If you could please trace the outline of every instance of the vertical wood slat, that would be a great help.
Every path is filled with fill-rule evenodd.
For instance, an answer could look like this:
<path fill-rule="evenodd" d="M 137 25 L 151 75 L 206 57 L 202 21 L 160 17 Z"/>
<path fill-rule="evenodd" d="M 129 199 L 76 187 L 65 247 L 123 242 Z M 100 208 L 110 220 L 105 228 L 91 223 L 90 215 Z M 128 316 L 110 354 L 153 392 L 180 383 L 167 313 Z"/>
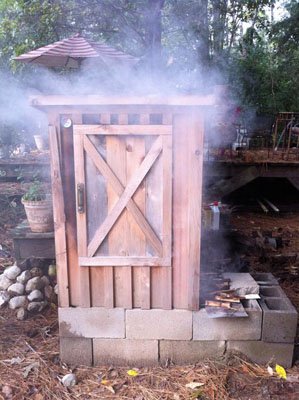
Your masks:
<path fill-rule="evenodd" d="M 56 129 L 54 125 L 49 125 L 49 141 L 50 147 L 51 169 L 52 194 L 53 200 L 53 209 L 55 233 L 55 247 L 57 271 L 58 288 L 59 292 L 58 295 L 59 307 L 69 307 L 69 293 L 68 272 L 67 253 L 66 234 L 65 219 L 64 200 L 62 182 L 60 156 L 60 152 Z"/>
<path fill-rule="evenodd" d="M 142 267 L 141 266 L 139 275 L 140 283 L 140 287 L 141 307 L 143 309 L 150 309 L 151 305 L 151 268 Z M 140 114 L 140 123 L 141 125 L 145 125 L 149 124 L 149 114 Z M 146 203 L 144 206 L 144 212 L 146 209 Z"/>
<path fill-rule="evenodd" d="M 74 137 L 74 150 L 75 172 L 75 190 L 77 191 L 77 184 L 84 184 L 84 213 L 76 213 L 77 217 L 77 240 L 78 256 L 87 256 L 87 235 L 86 196 L 85 168 L 84 153 L 83 140 L 83 136 L 78 138 L 76 134 Z M 91 303 L 90 292 L 90 274 L 89 267 L 80 267 L 80 303 L 81 307 L 90 307 Z M 73 121 L 77 124 L 82 124 L 82 115 L 77 115 L 73 116 Z M 78 205 L 77 192 L 76 194 L 76 210 L 78 210 Z"/>
<path fill-rule="evenodd" d="M 105 267 L 103 268 L 104 278 L 104 306 L 107 308 L 113 308 L 115 304 L 115 300 L 114 279 L 114 268 L 112 267 Z M 101 124 L 107 124 L 107 125 L 111 123 L 111 118 L 110 114 L 106 113 L 102 113 L 101 116 Z M 108 158 L 108 146 L 106 143 L 107 156 Z M 108 195 L 108 186 L 107 188 L 107 197 Z M 109 245 L 109 238 L 108 240 L 108 247 Z M 108 207 L 109 209 L 109 204 Z"/>
<path fill-rule="evenodd" d="M 63 189 L 65 202 L 66 228 L 66 234 L 67 256 L 69 280 L 69 284 L 70 306 L 80 306 L 80 268 L 78 264 L 77 244 L 76 223 L 75 185 L 74 178 L 74 161 L 73 140 L 72 127 L 68 128 L 61 127 L 61 118 L 64 117 L 73 118 L 73 116 L 68 114 L 59 115 L 58 124 L 60 130 L 61 144 L 61 152 L 63 155 L 61 162 Z"/>
<path fill-rule="evenodd" d="M 173 194 L 174 198 L 173 209 L 173 230 L 174 234 L 173 261 L 173 302 L 174 308 L 182 308 L 196 311 L 199 307 L 199 274 L 201 207 L 202 175 L 203 153 L 203 115 L 198 113 L 197 116 L 188 114 L 176 115 L 174 119 L 173 133 L 174 149 L 174 177 Z M 186 168 L 181 167 L 186 164 Z"/>

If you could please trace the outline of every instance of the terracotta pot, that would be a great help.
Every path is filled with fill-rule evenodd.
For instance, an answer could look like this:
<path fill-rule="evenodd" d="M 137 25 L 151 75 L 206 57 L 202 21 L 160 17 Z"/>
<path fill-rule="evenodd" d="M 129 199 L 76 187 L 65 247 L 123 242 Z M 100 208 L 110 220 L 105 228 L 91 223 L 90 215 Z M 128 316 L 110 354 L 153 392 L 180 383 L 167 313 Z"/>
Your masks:
<path fill-rule="evenodd" d="M 54 229 L 53 216 L 52 199 L 48 199 L 40 201 L 31 201 L 22 199 L 22 203 L 23 203 L 30 228 L 32 232 L 52 232 Z"/>

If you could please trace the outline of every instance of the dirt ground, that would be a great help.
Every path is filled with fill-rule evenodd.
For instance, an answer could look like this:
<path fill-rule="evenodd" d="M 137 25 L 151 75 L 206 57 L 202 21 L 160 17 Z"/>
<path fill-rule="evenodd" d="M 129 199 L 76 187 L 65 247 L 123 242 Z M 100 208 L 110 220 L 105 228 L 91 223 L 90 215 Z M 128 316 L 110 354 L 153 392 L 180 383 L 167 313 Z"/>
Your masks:
<path fill-rule="evenodd" d="M 299 363 L 287 371 L 287 379 L 281 379 L 275 372 L 272 377 L 265 366 L 257 366 L 240 355 L 225 355 L 222 359 L 206 361 L 196 365 L 182 366 L 169 365 L 161 367 L 136 369 L 136 376 L 130 376 L 127 371 L 135 365 L 122 368 L 104 367 L 91 368 L 76 366 L 70 367 L 60 362 L 59 355 L 57 309 L 53 306 L 42 314 L 31 316 L 27 321 L 18 321 L 13 311 L 6 309 L 0 309 L 0 399 L 66 400 L 73 399 L 87 399 L 172 400 L 198 399 L 205 400 L 299 400 Z M 249 237 L 255 230 L 275 230 L 283 227 L 284 236 L 288 237 L 288 245 L 278 251 L 285 254 L 299 250 L 299 215 L 287 215 L 274 218 L 258 214 L 234 215 L 232 219 L 233 226 Z M 12 243 L 6 239 L 6 231 L 17 223 L 23 216 L 12 206 L 9 212 L 0 213 L 0 236 L 4 250 L 10 250 Z M 299 311 L 299 292 L 297 276 L 284 273 L 281 284 Z M 246 254 L 255 269 L 268 270 L 272 265 L 268 253 L 262 257 L 258 254 Z M 64 388 L 60 379 L 69 372 L 75 373 L 78 379 L 77 385 L 71 388 Z M 0 268 L 10 263 L 11 259 L 0 259 Z M 274 274 L 281 279 L 280 268 L 274 267 Z M 275 255 L 279 252 L 270 249 L 270 256 Z M 192 389 L 185 385 L 196 382 Z"/>

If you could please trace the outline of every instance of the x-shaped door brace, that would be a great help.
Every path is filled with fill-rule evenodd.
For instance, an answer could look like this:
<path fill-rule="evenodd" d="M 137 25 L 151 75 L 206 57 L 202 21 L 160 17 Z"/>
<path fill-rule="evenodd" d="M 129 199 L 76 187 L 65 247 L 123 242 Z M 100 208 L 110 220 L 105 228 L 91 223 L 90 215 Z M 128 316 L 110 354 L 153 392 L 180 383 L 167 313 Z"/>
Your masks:
<path fill-rule="evenodd" d="M 160 257 L 163 253 L 162 243 L 132 198 L 132 197 L 158 157 L 162 150 L 162 140 L 160 136 L 156 139 L 151 148 L 138 168 L 135 172 L 127 186 L 125 188 L 102 157 L 86 134 L 84 137 L 83 146 L 86 152 L 90 157 L 105 179 L 115 191 L 119 198 L 112 210 L 107 216 L 104 221 L 95 233 L 93 238 L 88 246 L 88 257 L 92 257 L 95 253 L 115 223 L 125 208 L 129 210 L 150 243 L 157 252 Z"/>

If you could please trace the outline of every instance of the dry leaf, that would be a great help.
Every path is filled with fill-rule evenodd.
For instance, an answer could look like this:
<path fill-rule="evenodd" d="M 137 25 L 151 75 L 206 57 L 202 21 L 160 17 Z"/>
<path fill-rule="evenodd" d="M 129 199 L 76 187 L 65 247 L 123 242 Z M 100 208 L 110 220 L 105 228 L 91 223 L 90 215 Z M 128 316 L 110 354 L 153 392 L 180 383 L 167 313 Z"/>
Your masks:
<path fill-rule="evenodd" d="M 23 372 L 24 378 L 27 378 L 30 372 L 35 369 L 39 368 L 40 364 L 39 362 L 34 362 L 28 366 L 24 368 L 24 374 Z"/>
<path fill-rule="evenodd" d="M 191 389 L 195 389 L 204 385 L 204 383 L 198 382 L 191 382 L 187 384 L 184 386 Z"/>
<path fill-rule="evenodd" d="M 267 368 L 268 373 L 272 376 L 274 373 L 273 368 L 269 366 Z"/>
<path fill-rule="evenodd" d="M 139 375 L 139 373 L 137 371 L 133 370 L 128 370 L 127 373 L 129 376 L 134 376 L 134 377 Z"/>

